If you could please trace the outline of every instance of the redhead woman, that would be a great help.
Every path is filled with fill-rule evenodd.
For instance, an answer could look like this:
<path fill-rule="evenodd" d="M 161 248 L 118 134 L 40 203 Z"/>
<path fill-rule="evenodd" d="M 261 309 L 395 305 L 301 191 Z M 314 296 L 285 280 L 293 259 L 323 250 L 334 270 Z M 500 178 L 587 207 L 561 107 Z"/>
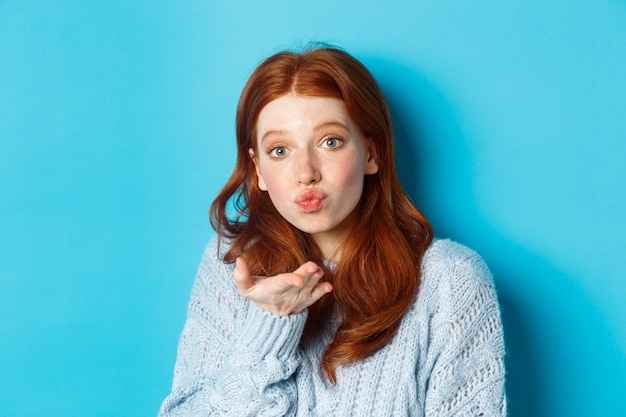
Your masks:
<path fill-rule="evenodd" d="M 491 275 L 481 258 L 472 250 L 448 240 L 434 240 L 431 226 L 400 186 L 395 165 L 391 119 L 383 95 L 369 71 L 351 55 L 335 48 L 318 48 L 299 53 L 286 51 L 269 57 L 254 70 L 243 91 L 237 111 L 237 162 L 233 173 L 211 206 L 211 222 L 217 234 L 205 251 L 192 291 L 187 320 L 180 338 L 172 391 L 161 406 L 160 416 L 503 416 L 507 413 L 504 391 L 504 349 L 500 314 Z"/>

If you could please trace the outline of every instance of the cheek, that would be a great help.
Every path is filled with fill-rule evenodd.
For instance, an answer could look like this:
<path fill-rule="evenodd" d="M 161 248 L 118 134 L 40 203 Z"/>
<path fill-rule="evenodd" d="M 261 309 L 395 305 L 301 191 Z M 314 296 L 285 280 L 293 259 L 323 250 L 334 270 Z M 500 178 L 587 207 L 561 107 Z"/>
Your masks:
<path fill-rule="evenodd" d="M 351 160 L 339 165 L 341 168 L 336 171 L 337 177 L 344 187 L 346 187 L 346 192 L 354 191 L 355 192 L 360 192 L 360 188 L 361 188 L 364 181 L 364 173 L 362 164 Z"/>
<path fill-rule="evenodd" d="M 268 169 L 267 167 L 261 167 L 260 172 L 259 184 L 264 184 L 264 191 L 268 191 L 270 195 L 280 192 L 281 188 L 281 180 L 285 177 L 284 173 L 281 177 L 279 170 Z"/>

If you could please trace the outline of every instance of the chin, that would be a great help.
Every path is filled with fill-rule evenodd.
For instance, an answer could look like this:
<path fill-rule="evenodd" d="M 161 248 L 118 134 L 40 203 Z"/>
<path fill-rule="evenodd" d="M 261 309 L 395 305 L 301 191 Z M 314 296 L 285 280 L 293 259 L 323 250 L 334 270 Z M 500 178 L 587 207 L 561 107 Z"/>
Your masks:
<path fill-rule="evenodd" d="M 299 224 L 301 225 L 296 225 L 292 223 L 292 225 L 302 232 L 305 233 L 313 235 L 316 234 L 332 232 L 334 228 L 334 227 L 330 226 L 312 225 L 307 225 Z"/>

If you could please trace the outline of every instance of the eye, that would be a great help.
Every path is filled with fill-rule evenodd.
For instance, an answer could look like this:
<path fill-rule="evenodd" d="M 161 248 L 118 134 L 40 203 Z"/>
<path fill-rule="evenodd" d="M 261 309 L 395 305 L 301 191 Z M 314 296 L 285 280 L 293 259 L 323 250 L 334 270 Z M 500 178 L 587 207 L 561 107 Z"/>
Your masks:
<path fill-rule="evenodd" d="M 282 146 L 277 146 L 270 149 L 269 154 L 269 155 L 273 157 L 278 158 L 285 156 L 287 152 L 286 148 Z"/>
<path fill-rule="evenodd" d="M 338 138 L 328 138 L 323 141 L 322 147 L 331 149 L 339 147 L 343 142 L 343 140 Z"/>

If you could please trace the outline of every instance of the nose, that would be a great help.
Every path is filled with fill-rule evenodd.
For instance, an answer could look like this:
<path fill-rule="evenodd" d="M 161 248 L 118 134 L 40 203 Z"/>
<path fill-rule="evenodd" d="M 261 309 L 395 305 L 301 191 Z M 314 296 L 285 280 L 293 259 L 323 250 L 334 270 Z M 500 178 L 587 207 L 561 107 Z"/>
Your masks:
<path fill-rule="evenodd" d="M 298 182 L 302 184 L 307 185 L 318 182 L 321 178 L 320 172 L 318 168 L 318 164 L 314 154 L 309 151 L 303 151 L 297 159 L 296 163 L 297 165 L 296 170 L 297 174 Z"/>

